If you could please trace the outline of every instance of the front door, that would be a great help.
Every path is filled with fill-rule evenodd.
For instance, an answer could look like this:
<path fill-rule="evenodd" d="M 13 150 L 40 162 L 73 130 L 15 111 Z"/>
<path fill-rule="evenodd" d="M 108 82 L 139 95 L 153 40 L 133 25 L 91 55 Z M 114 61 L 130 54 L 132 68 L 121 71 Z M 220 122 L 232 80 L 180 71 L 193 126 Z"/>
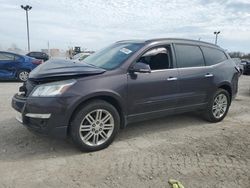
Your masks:
<path fill-rule="evenodd" d="M 149 65 L 151 69 L 151 73 L 144 73 L 136 72 L 128 73 L 128 103 L 128 115 L 131 116 L 143 115 L 155 113 L 165 112 L 168 110 L 173 110 L 176 105 L 177 99 L 176 94 L 177 96 L 179 91 L 178 80 L 178 69 L 173 69 L 174 67 L 172 59 L 172 55 L 170 46 L 163 46 L 151 49 L 142 55 L 137 61 L 138 62 L 144 63 Z"/>

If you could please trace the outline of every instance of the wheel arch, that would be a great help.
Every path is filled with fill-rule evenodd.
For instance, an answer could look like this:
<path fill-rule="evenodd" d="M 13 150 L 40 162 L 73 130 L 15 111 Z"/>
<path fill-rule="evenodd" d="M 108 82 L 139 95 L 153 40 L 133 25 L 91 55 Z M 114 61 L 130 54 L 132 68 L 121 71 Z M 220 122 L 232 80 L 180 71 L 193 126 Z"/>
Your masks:
<path fill-rule="evenodd" d="M 82 108 L 85 104 L 94 100 L 101 100 L 105 101 L 114 106 L 119 114 L 121 122 L 121 124 L 120 128 L 122 129 L 126 127 L 126 115 L 125 109 L 121 101 L 118 97 L 111 93 L 103 93 L 101 94 L 96 94 L 86 97 L 80 101 L 78 103 L 74 108 L 74 109 L 70 115 L 68 130 L 68 134 L 69 133 L 69 129 L 72 121 L 74 117 L 74 116 L 78 110 Z"/>
<path fill-rule="evenodd" d="M 17 77 L 19 72 L 24 71 L 28 71 L 30 74 L 31 70 L 32 69 L 26 68 L 20 68 L 16 70 L 16 77 Z"/>
<path fill-rule="evenodd" d="M 232 88 L 230 84 L 225 82 L 225 83 L 220 84 L 218 87 L 218 89 L 223 89 L 227 91 L 229 93 L 230 97 L 230 103 L 232 100 Z"/>

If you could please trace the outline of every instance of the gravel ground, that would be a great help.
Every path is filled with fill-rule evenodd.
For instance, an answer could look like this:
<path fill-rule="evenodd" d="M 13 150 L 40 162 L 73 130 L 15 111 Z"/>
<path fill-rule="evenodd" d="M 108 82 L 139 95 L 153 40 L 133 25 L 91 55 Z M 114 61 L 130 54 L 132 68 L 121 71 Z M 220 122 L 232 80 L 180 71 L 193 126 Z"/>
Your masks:
<path fill-rule="evenodd" d="M 69 140 L 59 140 L 33 135 L 15 120 L 15 113 L 10 104 L 12 95 L 16 92 L 20 83 L 10 82 L 0 82 L 0 187 L 37 187 L 129 187 L 169 187 L 167 182 L 170 177 L 180 180 L 186 188 L 224 187 L 229 188 L 250 187 L 250 76 L 241 76 L 239 93 L 232 105 L 228 115 L 223 122 L 214 124 L 208 123 L 195 114 L 185 114 L 129 125 L 126 129 L 121 131 L 112 145 L 104 150 L 91 153 L 83 153 L 78 151 Z"/>

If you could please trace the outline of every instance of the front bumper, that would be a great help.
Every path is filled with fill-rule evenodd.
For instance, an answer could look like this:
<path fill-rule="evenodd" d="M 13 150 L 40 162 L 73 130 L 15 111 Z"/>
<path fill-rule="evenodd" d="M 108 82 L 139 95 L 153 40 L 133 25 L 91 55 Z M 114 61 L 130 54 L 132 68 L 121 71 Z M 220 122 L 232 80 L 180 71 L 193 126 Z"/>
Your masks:
<path fill-rule="evenodd" d="M 21 95 L 15 94 L 12 99 L 12 107 L 16 110 L 21 113 L 21 117 L 17 119 L 24 125 L 33 132 L 38 133 L 44 135 L 60 138 L 65 138 L 67 135 L 68 126 L 70 117 L 65 113 L 68 111 L 66 103 L 67 103 L 67 99 L 56 98 L 50 97 L 37 97 L 39 98 L 31 97 L 25 97 Z"/>

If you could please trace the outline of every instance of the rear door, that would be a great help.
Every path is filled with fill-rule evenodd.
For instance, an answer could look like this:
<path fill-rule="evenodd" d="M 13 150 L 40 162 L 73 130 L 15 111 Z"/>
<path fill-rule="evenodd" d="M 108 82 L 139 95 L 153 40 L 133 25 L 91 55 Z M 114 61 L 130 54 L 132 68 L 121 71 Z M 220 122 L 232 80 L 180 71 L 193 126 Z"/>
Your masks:
<path fill-rule="evenodd" d="M 174 46 L 176 54 L 177 63 L 179 74 L 180 93 L 178 101 L 178 106 L 183 107 L 194 106 L 206 103 L 208 99 L 210 88 L 213 82 L 213 74 L 210 73 L 210 68 L 205 66 L 204 56 L 199 46 L 198 45 L 180 44 L 175 44 Z"/>
<path fill-rule="evenodd" d="M 211 93 L 214 93 L 217 89 L 218 86 L 223 82 L 231 83 L 232 85 L 232 92 L 235 93 L 237 92 L 238 84 L 238 79 L 240 72 L 240 71 L 234 61 L 230 60 L 227 56 L 223 50 L 209 47 L 206 47 L 202 46 L 201 49 L 203 52 L 205 58 L 206 66 L 210 69 L 210 73 L 213 74 L 214 79 L 214 87 L 211 87 Z"/>
<path fill-rule="evenodd" d="M 15 60 L 15 55 L 10 53 L 2 52 L 0 52 L 0 78 L 7 79 L 15 77 L 15 75 L 17 64 L 16 66 L 17 62 Z"/>

